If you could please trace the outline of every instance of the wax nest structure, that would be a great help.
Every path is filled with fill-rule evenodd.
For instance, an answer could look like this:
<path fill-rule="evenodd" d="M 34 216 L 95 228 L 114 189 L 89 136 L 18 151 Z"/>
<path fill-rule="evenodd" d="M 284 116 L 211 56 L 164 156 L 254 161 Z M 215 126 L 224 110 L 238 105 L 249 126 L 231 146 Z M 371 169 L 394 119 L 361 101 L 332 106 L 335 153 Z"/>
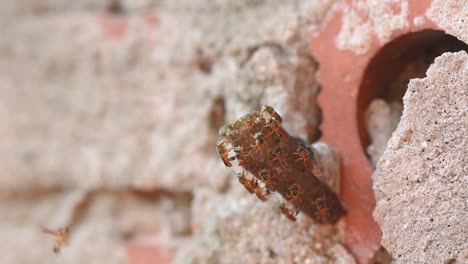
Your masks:
<path fill-rule="evenodd" d="M 219 140 L 217 144 L 217 151 L 226 166 L 232 168 L 237 175 L 241 184 L 251 193 L 255 193 L 258 198 L 263 201 L 269 200 L 269 196 L 275 193 L 280 194 L 283 199 L 279 204 L 280 209 L 290 220 L 295 220 L 299 211 L 303 212 L 309 216 L 316 222 L 320 224 L 334 224 L 345 214 L 345 210 L 338 197 L 331 187 L 320 180 L 314 173 L 314 168 L 319 165 L 315 150 L 304 141 L 291 135 L 281 126 L 282 118 L 272 107 L 263 106 L 261 111 L 255 111 L 246 115 L 232 123 L 221 128 Z"/>

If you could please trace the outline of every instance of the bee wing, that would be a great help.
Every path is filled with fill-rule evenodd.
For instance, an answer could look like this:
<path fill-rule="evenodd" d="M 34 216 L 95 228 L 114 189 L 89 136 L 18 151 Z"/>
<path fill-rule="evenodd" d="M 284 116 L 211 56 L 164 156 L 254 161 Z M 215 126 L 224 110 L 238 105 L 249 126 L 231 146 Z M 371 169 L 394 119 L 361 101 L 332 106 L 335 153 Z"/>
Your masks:
<path fill-rule="evenodd" d="M 57 234 L 56 232 L 48 229 L 42 229 L 41 231 L 42 233 L 51 235 L 56 236 Z"/>

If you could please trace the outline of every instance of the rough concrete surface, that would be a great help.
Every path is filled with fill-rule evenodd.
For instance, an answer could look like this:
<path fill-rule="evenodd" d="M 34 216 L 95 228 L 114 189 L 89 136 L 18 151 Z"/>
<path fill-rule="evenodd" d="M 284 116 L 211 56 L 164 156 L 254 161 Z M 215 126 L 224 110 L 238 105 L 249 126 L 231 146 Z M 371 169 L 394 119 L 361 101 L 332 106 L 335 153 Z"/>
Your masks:
<path fill-rule="evenodd" d="M 0 115 L 3 119 L 1 146 L 2 159 L 0 167 L 5 177 L 0 177 L 0 188 L 4 190 L 61 187 L 78 187 L 83 188 L 105 186 L 115 188 L 130 186 L 142 188 L 175 188 L 188 190 L 198 184 L 220 184 L 223 178 L 223 168 L 214 162 L 215 155 L 209 147 L 211 134 L 207 118 L 215 92 L 201 85 L 194 89 L 187 89 L 189 82 L 198 83 L 205 77 L 194 69 L 189 58 L 175 71 L 163 71 L 164 67 L 172 67 L 166 53 L 151 47 L 149 42 L 157 29 L 146 24 L 144 19 L 136 16 L 108 21 L 103 18 L 83 14 L 64 17 L 54 16 L 26 18 L 19 24 L 5 23 L 0 47 L 4 55 L 0 67 L 3 73 L 0 79 L 2 106 Z M 128 23 L 128 33 L 119 40 L 108 40 L 102 31 L 111 24 Z M 200 165 L 205 164 L 220 176 L 215 178 L 195 177 L 206 169 Z M 164 31 L 173 26 L 174 18 L 169 16 L 158 30 Z M 54 35 L 43 35 L 42 28 L 54 28 Z M 171 45 L 178 39 L 172 39 Z"/>
<path fill-rule="evenodd" d="M 344 13 L 342 26 L 336 40 L 336 45 L 338 49 L 353 51 L 358 54 L 363 54 L 367 52 L 371 46 L 374 34 L 382 44 L 388 41 L 394 31 L 404 28 L 408 25 L 408 0 L 397 1 L 389 0 L 368 0 L 366 1 L 356 1 L 351 5 L 344 4 Z"/>
<path fill-rule="evenodd" d="M 255 197 L 247 194 L 244 188 L 238 183 L 237 179 L 233 179 L 233 186 L 228 196 L 208 190 L 197 190 L 195 194 L 195 200 L 192 207 L 194 218 L 195 234 L 198 239 L 189 247 L 179 253 L 176 263 L 351 263 L 355 263 L 353 258 L 339 242 L 340 238 L 333 226 L 320 226 L 312 224 L 311 219 L 300 213 L 297 222 L 292 222 L 279 212 L 278 205 L 273 202 L 262 203 Z M 220 208 L 219 204 L 225 205 Z"/>
<path fill-rule="evenodd" d="M 444 29 L 448 34 L 455 36 L 466 43 L 468 43 L 468 34 L 467 30 L 468 16 L 468 5 L 466 1 L 452 0 L 433 0 L 431 5 L 428 11 L 427 16 L 432 20 L 440 27 Z"/>
<path fill-rule="evenodd" d="M 4 190 L 79 186 L 84 188 L 100 186 L 150 188 L 160 187 L 190 190 L 196 186 L 209 185 L 218 188 L 223 185 L 225 172 L 211 147 L 217 131 L 210 127 L 208 118 L 212 104 L 219 97 L 225 97 L 228 120 L 266 103 L 274 106 L 287 120 L 286 127 L 298 136 L 314 138 L 317 125 L 317 111 L 314 99 L 318 88 L 313 75 L 317 66 L 308 53 L 307 28 L 297 3 L 285 5 L 278 2 L 247 3 L 233 10 L 230 3 L 207 5 L 206 10 L 187 4 L 186 10 L 168 5 L 166 10 L 150 13 L 153 17 L 134 15 L 112 17 L 85 13 L 36 15 L 23 17 L 19 24 L 6 19 L 2 24 L 3 37 L 0 41 L 1 63 L 0 91 L 2 100 L 0 112 L 3 122 L 1 144 L 2 159 L 0 167 L 4 174 L 16 177 L 0 177 L 0 188 Z M 198 49 L 214 63 L 211 73 L 207 74 L 198 69 L 197 63 L 201 58 Z M 207 168 L 220 177 L 204 177 Z M 43 28 L 52 28 L 55 34 L 44 34 Z M 260 23 L 256 16 L 265 17 Z"/>
<path fill-rule="evenodd" d="M 0 233 L 4 242 L 0 248 L 1 263 L 117 263 L 127 263 L 123 245 L 135 237 L 146 234 L 160 234 L 161 239 L 167 242 L 171 241 L 187 232 L 190 216 L 188 209 L 189 199 L 162 199 L 157 201 L 141 197 L 130 192 L 98 192 L 91 197 L 85 198 L 84 193 L 69 191 L 59 191 L 46 193 L 33 193 L 10 196 L 1 196 L 0 211 Z M 54 237 L 41 233 L 41 228 L 48 228 L 53 229 L 70 224 L 72 223 L 69 245 L 61 250 L 61 255 L 55 255 L 52 249 L 54 241 Z M 170 251 L 182 245 L 174 243 L 165 243 L 163 250 Z"/>
<path fill-rule="evenodd" d="M 0 75 L 0 170 L 0 192 L 6 196 L 0 203 L 3 211 L 10 211 L 0 218 L 0 236 L 10 242 L 0 247 L 1 263 L 125 263 L 124 247 L 134 236 L 153 234 L 163 238 L 165 247 L 176 249 L 181 246 L 173 242 L 190 232 L 189 222 L 192 217 L 202 226 L 210 226 L 212 212 L 200 210 L 214 205 L 220 211 L 229 211 L 229 205 L 212 201 L 228 201 L 235 207 L 240 206 L 237 197 L 243 197 L 253 205 L 257 202 L 245 192 L 232 192 L 229 175 L 215 153 L 218 126 L 266 103 L 276 108 L 285 119 L 285 125 L 292 134 L 314 141 L 318 136 L 319 112 L 315 103 L 315 97 L 319 87 L 315 80 L 316 63 L 310 55 L 308 40 L 309 30 L 317 30 L 334 1 L 150 1 L 123 1 L 121 9 L 109 6 L 112 1 L 22 1 L 1 2 Z M 342 257 L 345 262 L 351 257 L 340 244 L 334 228 L 327 233 L 325 241 L 321 241 L 316 227 L 296 226 L 289 222 L 275 233 L 276 238 L 290 238 L 283 255 L 279 254 L 272 259 L 286 262 L 297 253 L 299 260 L 307 258 L 309 253 L 323 261 Z M 59 258 L 52 253 L 53 238 L 39 232 L 41 226 L 55 228 L 73 223 L 71 242 Z M 255 251 L 244 251 L 245 244 L 237 244 L 234 236 L 237 232 L 233 228 L 233 234 L 223 236 L 220 242 L 238 249 L 232 252 L 217 250 L 234 258 L 262 259 Z M 124 194 L 130 189 L 141 191 L 162 189 L 168 195 L 148 203 Z M 233 223 L 240 223 L 255 213 L 245 207 L 246 216 L 233 213 Z M 263 210 L 262 215 L 286 223 L 274 209 Z M 186 193 L 194 193 L 196 202 L 190 215 L 190 201 L 184 200 Z M 220 97 L 225 104 L 226 113 L 213 110 Z M 325 244 L 322 249 L 308 249 L 310 240 Z M 228 231 L 231 222 L 220 222 L 214 228 Z M 195 243 L 211 238 L 203 233 L 195 233 Z M 243 232 L 254 233 L 257 225 Z M 31 249 L 28 254 L 18 254 L 26 248 Z M 204 194 L 199 188 L 210 190 Z"/>
<path fill-rule="evenodd" d="M 427 72 L 427 78 L 411 80 L 404 98 L 404 110 L 398 127 L 388 143 L 388 147 L 379 163 L 373 177 L 377 205 L 374 214 L 383 231 L 382 243 L 389 251 L 397 263 L 468 263 L 468 203 L 468 159 L 466 153 L 468 147 L 467 138 L 468 116 L 468 55 L 464 51 L 456 53 L 446 53 L 436 59 Z"/>

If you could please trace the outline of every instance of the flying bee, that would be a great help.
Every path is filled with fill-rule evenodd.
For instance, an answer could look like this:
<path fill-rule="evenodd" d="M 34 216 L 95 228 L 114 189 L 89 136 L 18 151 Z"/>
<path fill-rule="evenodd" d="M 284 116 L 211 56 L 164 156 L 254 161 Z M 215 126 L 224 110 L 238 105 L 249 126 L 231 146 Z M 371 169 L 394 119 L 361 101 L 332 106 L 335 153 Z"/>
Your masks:
<path fill-rule="evenodd" d="M 68 227 L 64 227 L 54 230 L 46 229 L 42 229 L 42 233 L 43 233 L 55 236 L 55 240 L 54 244 L 53 251 L 56 254 L 60 254 L 62 248 L 68 244 L 68 240 L 70 235 L 70 228 Z"/>

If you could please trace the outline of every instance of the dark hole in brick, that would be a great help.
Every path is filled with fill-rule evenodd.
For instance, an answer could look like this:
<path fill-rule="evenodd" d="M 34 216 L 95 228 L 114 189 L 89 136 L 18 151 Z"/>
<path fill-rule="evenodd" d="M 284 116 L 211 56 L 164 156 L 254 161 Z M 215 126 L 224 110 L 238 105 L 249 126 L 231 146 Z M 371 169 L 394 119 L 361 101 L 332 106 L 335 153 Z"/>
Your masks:
<path fill-rule="evenodd" d="M 113 14 L 117 15 L 121 15 L 125 13 L 125 11 L 122 3 L 121 0 L 108 0 L 105 7 L 107 12 Z"/>
<path fill-rule="evenodd" d="M 198 47 L 196 50 L 196 65 L 198 69 L 202 72 L 206 74 L 210 74 L 212 71 L 213 62 L 213 58 L 207 54 L 206 53 L 201 47 Z"/>
<path fill-rule="evenodd" d="M 368 65 L 363 77 L 358 96 L 358 125 L 362 147 L 365 151 L 370 142 L 370 138 L 366 126 L 365 112 L 369 105 L 373 100 L 378 98 L 382 99 L 388 103 L 397 102 L 402 103 L 402 98 L 406 91 L 410 79 L 415 78 L 423 78 L 428 68 L 433 62 L 435 58 L 446 52 L 455 52 L 463 50 L 468 51 L 468 45 L 455 37 L 438 30 L 425 30 L 417 32 L 409 33 L 394 40 L 382 47 L 380 51 L 376 53 Z"/>
<path fill-rule="evenodd" d="M 225 120 L 225 101 L 223 97 L 218 97 L 214 99 L 209 115 L 209 125 L 211 129 L 212 129 L 217 133 L 220 127 L 224 124 Z"/>
<path fill-rule="evenodd" d="M 268 250 L 268 254 L 270 258 L 275 258 L 277 255 L 273 249 L 269 248 Z"/>
<path fill-rule="evenodd" d="M 452 258 L 450 259 L 445 261 L 444 264 L 456 264 L 457 263 L 456 259 Z"/>
<path fill-rule="evenodd" d="M 389 253 L 385 248 L 381 246 L 380 248 L 375 254 L 370 263 L 373 264 L 390 264 L 392 260 L 392 256 Z"/>
<path fill-rule="evenodd" d="M 322 123 L 323 113 L 322 115 L 322 110 L 319 108 L 317 108 L 318 117 L 317 118 L 317 122 L 315 123 L 308 122 L 306 126 L 307 134 L 307 141 L 311 143 L 318 141 L 321 137 L 322 136 L 322 132 L 320 128 L 320 124 Z"/>

